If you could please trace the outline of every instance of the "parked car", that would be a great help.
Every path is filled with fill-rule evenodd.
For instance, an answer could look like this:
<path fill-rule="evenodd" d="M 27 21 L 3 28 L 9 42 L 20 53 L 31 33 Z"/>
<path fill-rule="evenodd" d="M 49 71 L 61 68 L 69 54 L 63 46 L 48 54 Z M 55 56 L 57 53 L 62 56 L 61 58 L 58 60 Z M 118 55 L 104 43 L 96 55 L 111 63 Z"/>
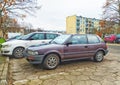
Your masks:
<path fill-rule="evenodd" d="M 107 42 L 114 43 L 116 39 L 116 35 L 114 34 L 109 35 L 104 37 L 104 41 Z"/>
<path fill-rule="evenodd" d="M 82 35 L 77 34 L 71 35 L 73 34 L 66 35 L 68 34 L 59 36 L 50 42 L 51 43 L 40 45 L 30 47 L 29 46 L 26 50 L 24 54 L 24 55 L 29 63 L 34 65 L 35 64 L 42 64 L 43 68 L 48 69 L 55 69 L 59 64 L 60 63 L 64 61 L 75 60 L 77 59 L 90 58 L 97 62 L 101 62 L 104 58 L 104 57 L 107 53 L 108 52 L 106 44 L 99 36 L 90 34 L 80 34 Z"/>
<path fill-rule="evenodd" d="M 7 42 L 6 42 L 2 44 L 1 53 L 2 55 L 6 55 L 13 56 L 17 58 L 19 58 L 23 57 L 23 51 L 28 47 L 32 45 L 42 44 L 43 43 L 47 43 L 56 37 L 60 35 L 61 34 L 56 33 L 42 32 L 34 32 L 23 36 L 19 39 L 18 40 L 14 40 Z"/>
<path fill-rule="evenodd" d="M 120 34 L 117 34 L 116 37 L 115 43 L 116 41 L 116 43 L 120 43 Z"/>

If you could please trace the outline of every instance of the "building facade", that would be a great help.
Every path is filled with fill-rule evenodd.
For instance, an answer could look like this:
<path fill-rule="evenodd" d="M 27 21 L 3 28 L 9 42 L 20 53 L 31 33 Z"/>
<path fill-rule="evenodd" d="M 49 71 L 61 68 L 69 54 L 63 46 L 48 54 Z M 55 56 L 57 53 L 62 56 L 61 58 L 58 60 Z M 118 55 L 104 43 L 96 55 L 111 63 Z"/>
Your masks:
<path fill-rule="evenodd" d="M 94 32 L 94 30 L 99 30 L 100 28 L 99 20 L 100 21 L 99 19 L 91 18 L 84 17 L 80 16 L 72 15 L 74 16 L 68 16 L 66 19 L 66 33 L 69 34 L 77 34 L 75 33 L 80 34 L 88 34 L 86 33 L 91 34 L 95 33 Z"/>

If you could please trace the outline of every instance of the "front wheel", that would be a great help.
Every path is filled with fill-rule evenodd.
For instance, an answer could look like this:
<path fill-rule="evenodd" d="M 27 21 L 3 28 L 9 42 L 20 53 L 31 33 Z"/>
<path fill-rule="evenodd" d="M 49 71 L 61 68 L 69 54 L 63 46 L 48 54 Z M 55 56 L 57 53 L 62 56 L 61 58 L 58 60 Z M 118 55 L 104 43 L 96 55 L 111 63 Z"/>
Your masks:
<path fill-rule="evenodd" d="M 43 62 L 43 67 L 46 69 L 50 69 L 48 70 L 55 69 L 58 65 L 60 60 L 57 54 L 50 54 L 48 55 L 47 55 Z"/>
<path fill-rule="evenodd" d="M 13 52 L 13 56 L 16 58 L 22 58 L 23 56 L 23 54 L 24 48 L 20 47 L 16 48 L 15 48 Z"/>
<path fill-rule="evenodd" d="M 104 53 L 102 51 L 98 51 L 94 57 L 93 59 L 95 60 L 93 61 L 100 62 L 104 59 Z"/>

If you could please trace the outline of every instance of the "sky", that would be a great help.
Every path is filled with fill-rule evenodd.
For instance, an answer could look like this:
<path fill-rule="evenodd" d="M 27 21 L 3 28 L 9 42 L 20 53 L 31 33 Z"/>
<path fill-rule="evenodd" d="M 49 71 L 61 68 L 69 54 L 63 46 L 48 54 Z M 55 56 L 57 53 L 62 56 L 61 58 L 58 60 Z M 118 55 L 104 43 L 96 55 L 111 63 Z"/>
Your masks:
<path fill-rule="evenodd" d="M 66 17 L 69 16 L 75 15 L 80 16 L 91 18 L 93 18 L 100 19 L 102 15 L 102 10 L 103 12 L 102 6 L 104 5 L 105 1 L 106 0 L 38 0 L 38 5 L 41 5 L 41 9 L 36 11 L 34 14 L 36 16 L 27 16 L 26 19 L 23 20 L 23 22 L 31 23 L 35 29 L 37 28 L 41 28 L 45 30 L 54 30 L 65 31 L 66 29 Z"/>

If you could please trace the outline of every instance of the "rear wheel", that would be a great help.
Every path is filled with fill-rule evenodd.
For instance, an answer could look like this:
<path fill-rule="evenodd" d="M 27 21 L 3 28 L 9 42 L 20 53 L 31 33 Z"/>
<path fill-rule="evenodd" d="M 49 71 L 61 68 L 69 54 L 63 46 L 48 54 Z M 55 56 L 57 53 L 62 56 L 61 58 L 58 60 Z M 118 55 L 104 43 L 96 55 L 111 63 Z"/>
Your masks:
<path fill-rule="evenodd" d="M 15 48 L 13 52 L 13 56 L 16 58 L 22 58 L 23 56 L 23 54 L 24 48 L 20 47 L 16 48 Z"/>
<path fill-rule="evenodd" d="M 93 59 L 95 60 L 93 61 L 100 62 L 104 59 L 104 55 L 103 51 L 98 51 L 94 57 Z"/>
<path fill-rule="evenodd" d="M 51 69 L 55 69 L 58 65 L 60 60 L 57 54 L 51 54 L 47 55 L 43 62 L 43 68 L 51 70 Z"/>

